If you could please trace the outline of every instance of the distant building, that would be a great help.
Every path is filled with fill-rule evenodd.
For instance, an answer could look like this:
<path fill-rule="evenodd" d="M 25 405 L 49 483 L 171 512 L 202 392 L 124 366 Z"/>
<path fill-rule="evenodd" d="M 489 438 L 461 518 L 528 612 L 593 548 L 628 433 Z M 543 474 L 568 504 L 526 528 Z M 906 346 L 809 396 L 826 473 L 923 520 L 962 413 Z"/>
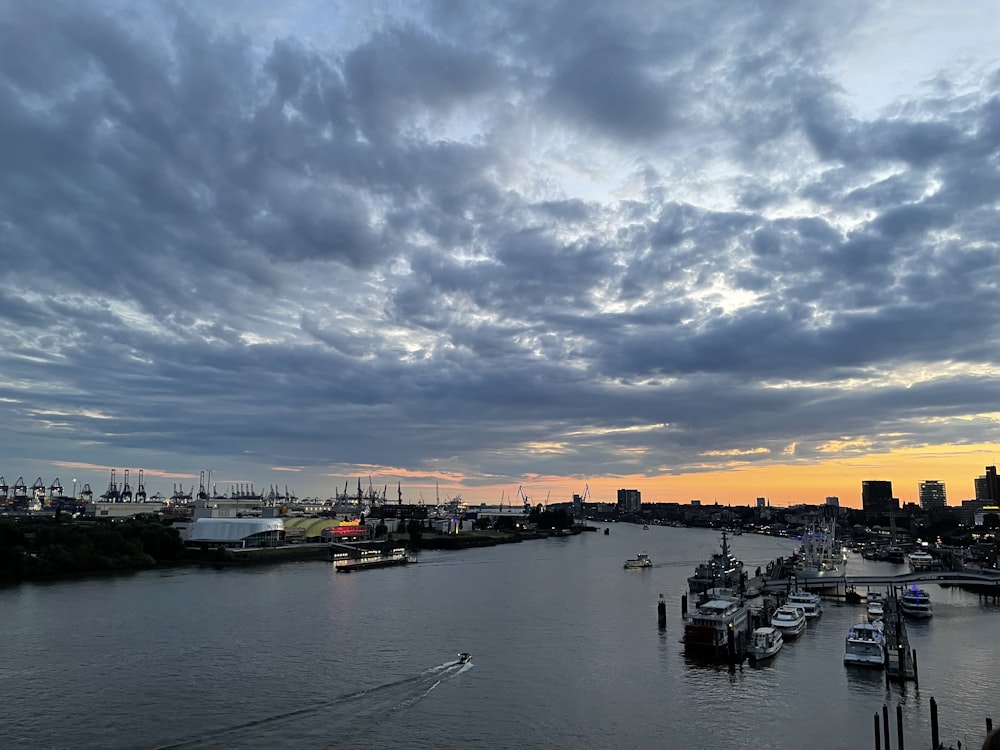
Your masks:
<path fill-rule="evenodd" d="M 762 497 L 756 497 L 756 507 L 761 509 L 766 507 L 766 498 Z"/>
<path fill-rule="evenodd" d="M 574 518 L 583 518 L 584 514 L 583 509 L 584 503 L 583 498 L 581 495 L 574 493 L 572 499 L 572 513 Z"/>
<path fill-rule="evenodd" d="M 891 481 L 881 480 L 863 480 L 862 485 L 862 508 L 866 513 L 882 514 L 899 511 L 899 501 L 892 496 L 892 486 Z"/>
<path fill-rule="evenodd" d="M 946 488 L 944 483 L 936 480 L 924 480 L 918 484 L 918 494 L 920 507 L 924 510 L 934 510 L 943 508 L 947 505 L 946 498 Z"/>
<path fill-rule="evenodd" d="M 618 512 L 629 513 L 639 513 L 641 510 L 641 494 L 639 490 L 633 489 L 619 489 L 617 493 L 618 502 L 617 506 Z"/>
<path fill-rule="evenodd" d="M 825 499 L 825 505 L 828 507 L 832 507 L 839 508 L 839 496 L 827 496 Z"/>
<path fill-rule="evenodd" d="M 1000 482 L 998 482 L 997 469 L 995 465 L 985 467 L 986 474 L 975 479 L 975 500 L 990 501 L 994 503 L 1000 503 Z"/>

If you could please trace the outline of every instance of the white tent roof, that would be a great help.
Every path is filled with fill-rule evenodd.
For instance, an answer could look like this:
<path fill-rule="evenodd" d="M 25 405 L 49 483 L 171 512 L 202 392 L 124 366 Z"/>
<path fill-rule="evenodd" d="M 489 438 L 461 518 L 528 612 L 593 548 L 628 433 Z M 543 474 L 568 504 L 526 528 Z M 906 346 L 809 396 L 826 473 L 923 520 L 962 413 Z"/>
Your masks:
<path fill-rule="evenodd" d="M 270 531 L 284 531 L 284 524 L 281 519 L 271 518 L 200 518 L 195 521 L 188 538 L 191 541 L 218 542 L 236 542 L 258 533 Z"/>

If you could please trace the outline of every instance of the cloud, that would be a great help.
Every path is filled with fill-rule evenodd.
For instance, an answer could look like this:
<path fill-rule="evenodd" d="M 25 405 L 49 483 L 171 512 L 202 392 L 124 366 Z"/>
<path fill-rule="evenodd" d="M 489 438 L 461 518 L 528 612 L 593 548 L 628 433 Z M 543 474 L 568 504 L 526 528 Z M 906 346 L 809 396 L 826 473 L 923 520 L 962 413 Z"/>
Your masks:
<path fill-rule="evenodd" d="M 262 467 L 295 467 L 317 495 L 327 477 L 362 465 L 393 467 L 411 477 L 446 474 L 483 487 L 521 476 L 617 476 L 704 471 L 704 456 L 777 464 L 918 445 L 989 441 L 996 424 L 971 418 L 996 399 L 993 342 L 998 334 L 996 207 L 1000 197 L 999 58 L 981 49 L 975 67 L 946 67 L 874 112 L 856 107 L 836 70 L 864 38 L 866 15 L 802 3 L 735 10 L 726 3 L 655 5 L 636 0 L 619 6 L 575 2 L 505 3 L 479 11 L 438 1 L 379 12 L 307 2 L 283 12 L 252 2 L 237 24 L 232 6 L 177 3 L 118 13 L 95 2 L 8 6 L 0 12 L 0 410 L 8 430 L 9 460 L 90 465 L 141 464 L 170 476 L 206 463 L 251 480 Z"/>

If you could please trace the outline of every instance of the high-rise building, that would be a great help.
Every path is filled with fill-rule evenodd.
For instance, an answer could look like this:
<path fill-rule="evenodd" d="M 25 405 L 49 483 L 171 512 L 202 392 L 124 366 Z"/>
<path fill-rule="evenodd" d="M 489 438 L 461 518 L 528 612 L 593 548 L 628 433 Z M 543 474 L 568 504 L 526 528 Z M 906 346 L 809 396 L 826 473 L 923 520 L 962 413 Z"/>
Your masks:
<path fill-rule="evenodd" d="M 835 507 L 839 508 L 839 496 L 827 496 L 825 499 L 825 505 L 829 507 Z"/>
<path fill-rule="evenodd" d="M 945 484 L 936 480 L 924 480 L 918 484 L 919 501 L 920 507 L 924 510 L 931 510 L 943 508 L 947 505 L 946 498 L 946 489 Z"/>
<path fill-rule="evenodd" d="M 997 469 L 995 465 L 985 467 L 986 474 L 975 479 L 975 500 L 990 501 L 995 504 L 1000 503 L 1000 482 L 998 482 Z"/>
<path fill-rule="evenodd" d="M 891 481 L 881 480 L 863 480 L 862 485 L 862 507 L 865 512 L 879 514 L 899 511 L 898 499 L 893 498 Z"/>
<path fill-rule="evenodd" d="M 617 492 L 617 507 L 619 512 L 628 513 L 638 513 L 641 509 L 641 494 L 639 490 L 633 489 L 619 489 Z"/>
<path fill-rule="evenodd" d="M 756 497 L 756 507 L 761 509 L 766 507 L 766 497 Z"/>

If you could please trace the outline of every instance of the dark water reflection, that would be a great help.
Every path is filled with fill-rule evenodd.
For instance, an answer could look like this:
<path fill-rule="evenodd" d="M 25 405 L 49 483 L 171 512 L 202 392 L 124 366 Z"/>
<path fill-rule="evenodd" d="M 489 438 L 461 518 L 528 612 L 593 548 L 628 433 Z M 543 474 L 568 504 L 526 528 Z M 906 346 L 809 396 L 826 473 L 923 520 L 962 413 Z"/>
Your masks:
<path fill-rule="evenodd" d="M 419 565 L 345 575 L 318 561 L 243 571 L 184 570 L 0 590 L 4 643 L 0 674 L 0 748 L 206 748 L 210 747 L 411 748 L 872 748 L 874 716 L 886 705 L 895 724 L 895 705 L 903 705 L 908 748 L 930 746 L 929 697 L 939 705 L 942 740 L 973 747 L 990 715 L 997 715 L 997 608 L 959 589 L 928 586 L 936 609 L 932 620 L 910 624 L 911 643 L 918 652 L 921 686 L 887 687 L 880 671 L 843 667 L 843 637 L 864 608 L 827 601 L 824 614 L 771 661 L 734 669 L 689 658 L 682 653 L 680 601 L 693 566 L 718 548 L 718 536 L 712 531 L 615 525 L 611 532 L 455 553 L 423 553 Z M 791 541 L 744 534 L 731 540 L 734 550 L 751 570 L 792 549 Z M 850 557 L 850 573 L 872 574 L 904 568 Z M 623 571 L 622 562 L 643 550 L 655 561 L 650 570 Z M 657 627 L 656 601 L 662 592 L 668 605 L 667 628 Z M 472 665 L 457 665 L 457 651 L 473 652 Z"/>

